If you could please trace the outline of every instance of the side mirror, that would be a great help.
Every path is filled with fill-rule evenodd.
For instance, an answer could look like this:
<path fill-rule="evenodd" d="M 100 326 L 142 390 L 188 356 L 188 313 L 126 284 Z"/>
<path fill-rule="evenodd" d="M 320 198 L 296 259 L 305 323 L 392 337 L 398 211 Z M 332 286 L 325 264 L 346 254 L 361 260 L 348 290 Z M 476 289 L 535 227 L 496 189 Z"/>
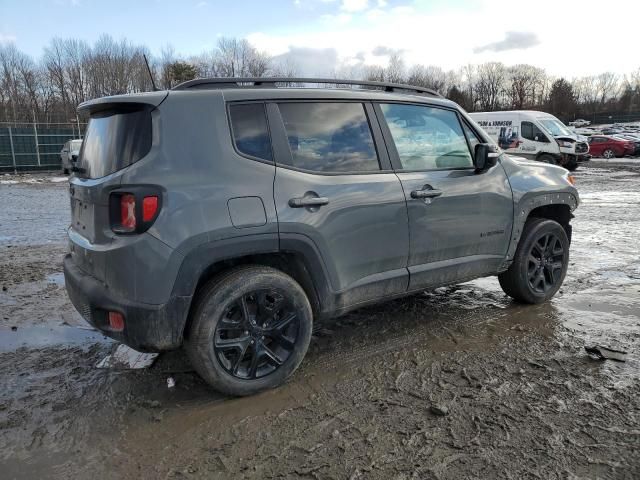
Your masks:
<path fill-rule="evenodd" d="M 497 151 L 495 146 L 487 143 L 481 143 L 476 145 L 473 163 L 476 170 L 478 172 L 484 171 L 496 164 L 497 158 L 499 155 Z"/>
<path fill-rule="evenodd" d="M 540 141 L 538 136 L 537 135 L 534 137 L 534 141 Z"/>

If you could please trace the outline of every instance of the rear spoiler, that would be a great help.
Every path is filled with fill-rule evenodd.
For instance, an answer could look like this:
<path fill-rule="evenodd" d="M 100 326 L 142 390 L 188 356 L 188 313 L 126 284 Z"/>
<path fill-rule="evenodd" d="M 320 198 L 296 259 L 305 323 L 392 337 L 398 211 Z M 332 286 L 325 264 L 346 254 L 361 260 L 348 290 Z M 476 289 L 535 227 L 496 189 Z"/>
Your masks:
<path fill-rule="evenodd" d="M 91 100 L 81 103 L 77 108 L 77 112 L 84 112 L 93 113 L 104 110 L 108 110 L 116 107 L 131 106 L 129 107 L 144 106 L 154 108 L 160 105 L 168 95 L 169 91 L 156 91 L 151 92 L 122 95 L 109 96 Z"/>

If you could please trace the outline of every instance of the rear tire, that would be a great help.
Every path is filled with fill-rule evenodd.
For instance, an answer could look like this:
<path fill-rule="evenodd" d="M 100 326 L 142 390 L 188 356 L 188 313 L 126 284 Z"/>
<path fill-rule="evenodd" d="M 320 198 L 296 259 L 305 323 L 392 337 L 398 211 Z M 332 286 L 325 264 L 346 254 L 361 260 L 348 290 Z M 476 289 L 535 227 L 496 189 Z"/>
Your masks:
<path fill-rule="evenodd" d="M 543 303 L 555 295 L 562 285 L 567 272 L 569 261 L 569 240 L 563 227 L 558 223 L 552 220 L 541 218 L 530 218 L 526 223 L 512 263 L 508 270 L 498 276 L 499 282 L 504 292 L 518 302 L 532 304 Z"/>
<path fill-rule="evenodd" d="M 608 149 L 604 150 L 603 154 L 602 154 L 604 158 L 609 159 L 613 158 L 616 156 L 615 152 L 611 149 Z"/>
<path fill-rule="evenodd" d="M 213 388 L 228 395 L 241 396 L 249 395 L 281 385 L 299 366 L 307 351 L 312 331 L 312 310 L 304 290 L 294 279 L 280 271 L 269 267 L 257 266 L 246 266 L 231 270 L 209 281 L 200 291 L 197 297 L 185 343 L 185 349 L 195 369 Z"/>

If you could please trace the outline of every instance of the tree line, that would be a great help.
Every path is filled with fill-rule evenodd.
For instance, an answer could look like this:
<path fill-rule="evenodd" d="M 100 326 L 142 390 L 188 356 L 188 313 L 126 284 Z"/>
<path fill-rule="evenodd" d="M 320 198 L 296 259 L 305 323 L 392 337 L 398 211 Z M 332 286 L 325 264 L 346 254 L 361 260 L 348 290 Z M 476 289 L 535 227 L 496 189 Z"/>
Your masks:
<path fill-rule="evenodd" d="M 143 57 L 148 58 L 156 85 L 163 90 L 184 81 L 200 77 L 261 77 L 272 76 L 293 77 L 298 74 L 295 64 L 277 59 L 261 51 L 245 39 L 220 38 L 212 50 L 191 56 L 179 56 L 172 47 L 164 47 L 159 56 L 153 56 L 145 45 L 137 45 L 125 39 L 117 40 L 105 34 L 92 45 L 85 41 L 71 38 L 53 38 L 45 48 L 41 57 L 35 60 L 11 43 L 0 45 L 0 122 L 30 122 L 65 123 L 75 119 L 77 104 L 102 96 L 148 91 L 153 88 Z M 326 73 L 328 77 L 374 80 L 414 85 L 433 89 L 470 111 L 489 111 L 509 109 L 529 109 L 544 110 L 566 119 L 581 116 L 589 116 L 603 112 L 640 112 L 640 68 L 627 76 L 612 72 L 570 79 L 554 77 L 541 68 L 525 64 L 507 66 L 499 62 L 490 62 L 447 71 L 432 65 L 405 65 L 401 53 L 392 53 L 386 67 L 361 65 Z"/>

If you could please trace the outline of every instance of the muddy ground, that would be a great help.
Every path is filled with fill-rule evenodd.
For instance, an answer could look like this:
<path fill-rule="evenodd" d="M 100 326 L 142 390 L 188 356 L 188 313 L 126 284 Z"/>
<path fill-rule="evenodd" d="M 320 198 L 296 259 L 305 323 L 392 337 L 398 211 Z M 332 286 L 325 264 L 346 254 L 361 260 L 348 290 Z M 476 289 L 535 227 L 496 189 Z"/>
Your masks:
<path fill-rule="evenodd" d="M 98 370 L 93 366 L 116 345 L 89 329 L 67 300 L 61 275 L 61 259 L 65 250 L 64 229 L 68 212 L 66 184 L 48 179 L 12 182 L 0 182 L 0 451 L 0 478 L 301 478 L 305 479 L 640 478 L 640 165 L 593 162 L 576 173 L 583 203 L 576 213 L 570 272 L 560 293 L 547 305 L 518 306 L 502 293 L 495 278 L 484 279 L 364 309 L 318 327 L 303 366 L 284 387 L 249 398 L 224 398 L 208 388 L 192 371 L 181 352 L 165 354 L 147 371 Z M 597 361 L 586 356 L 584 345 L 601 344 L 628 351 L 627 362 Z M 167 388 L 167 377 L 175 379 L 176 387 Z"/>

